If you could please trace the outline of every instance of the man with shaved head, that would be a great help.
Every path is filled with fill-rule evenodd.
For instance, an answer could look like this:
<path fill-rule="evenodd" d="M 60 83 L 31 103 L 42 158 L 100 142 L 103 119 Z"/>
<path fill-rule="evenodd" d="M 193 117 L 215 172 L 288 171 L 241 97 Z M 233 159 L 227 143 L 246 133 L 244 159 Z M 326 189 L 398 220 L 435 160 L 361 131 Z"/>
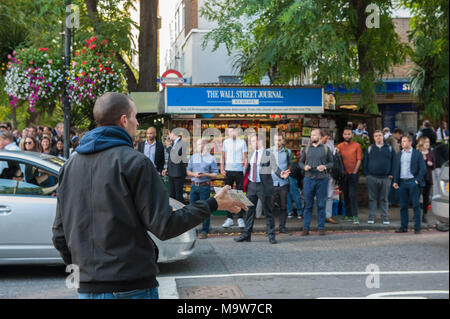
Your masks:
<path fill-rule="evenodd" d="M 155 127 L 149 127 L 146 131 L 146 141 L 140 142 L 138 145 L 137 149 L 142 153 L 148 157 L 154 165 L 160 175 L 164 167 L 165 160 L 164 147 L 161 142 L 156 141 L 157 132 Z"/>
<path fill-rule="evenodd" d="M 154 166 L 149 158 L 133 148 L 133 138 L 139 125 L 136 116 L 137 111 L 134 102 L 124 94 L 110 92 L 99 97 L 94 106 L 94 118 L 99 126 L 83 137 L 76 153 L 68 160 L 60 171 L 56 215 L 53 227 L 53 243 L 63 259 L 66 265 L 75 264 L 79 272 L 79 299 L 158 298 L 157 265 L 157 248 L 149 236 L 149 231 L 163 241 L 178 236 L 208 219 L 214 210 L 227 210 L 237 213 L 246 206 L 232 199 L 228 192 L 229 188 L 225 188 L 214 197 L 207 200 L 201 200 L 175 211 L 169 205 L 169 198 L 162 182 Z"/>

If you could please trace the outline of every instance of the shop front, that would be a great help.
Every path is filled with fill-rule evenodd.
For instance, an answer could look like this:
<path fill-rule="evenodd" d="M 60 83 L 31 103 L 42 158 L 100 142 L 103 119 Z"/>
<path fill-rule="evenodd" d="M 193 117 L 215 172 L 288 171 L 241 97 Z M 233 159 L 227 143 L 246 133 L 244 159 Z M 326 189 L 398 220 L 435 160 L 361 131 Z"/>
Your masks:
<path fill-rule="evenodd" d="M 264 128 L 266 133 L 266 147 L 271 147 L 270 130 L 276 129 L 285 137 L 286 147 L 292 150 L 294 161 L 298 158 L 301 148 L 309 143 L 310 133 L 313 128 L 325 128 L 331 131 L 333 139 L 337 137 L 336 114 L 333 110 L 335 105 L 333 95 L 325 94 L 322 87 L 314 86 L 305 87 L 267 86 L 205 86 L 199 87 L 192 86 L 188 87 L 167 87 L 164 92 L 164 115 L 171 117 L 165 128 L 167 134 L 169 129 L 176 128 L 183 128 L 182 138 L 190 145 L 191 155 L 194 136 L 206 138 L 215 145 L 213 153 L 219 165 L 220 161 L 221 142 L 226 138 L 226 129 L 232 125 L 241 129 L 241 138 L 245 140 L 248 132 L 258 132 Z M 223 187 L 223 178 L 220 174 L 218 179 L 213 182 L 212 186 Z M 186 180 L 186 200 L 189 193 L 189 181 Z M 220 132 L 220 137 L 210 135 L 211 132 Z"/>

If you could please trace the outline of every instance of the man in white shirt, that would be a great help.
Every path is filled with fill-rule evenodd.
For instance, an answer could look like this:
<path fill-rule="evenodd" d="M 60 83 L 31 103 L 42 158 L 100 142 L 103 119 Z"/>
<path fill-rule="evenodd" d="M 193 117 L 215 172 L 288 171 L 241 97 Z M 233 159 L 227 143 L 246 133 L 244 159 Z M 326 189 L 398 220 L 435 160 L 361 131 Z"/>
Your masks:
<path fill-rule="evenodd" d="M 246 142 L 238 137 L 238 129 L 234 126 L 230 126 L 228 129 L 228 138 L 224 140 L 222 147 L 220 170 L 221 173 L 224 177 L 224 184 L 233 187 L 234 183 L 236 183 L 236 189 L 243 190 L 243 182 L 244 176 L 243 172 L 248 160 L 248 154 Z M 225 229 L 234 225 L 233 216 L 230 212 L 227 212 L 227 217 L 226 222 L 222 225 Z M 241 229 L 245 227 L 243 216 L 244 211 L 242 210 L 238 215 L 238 225 Z"/>

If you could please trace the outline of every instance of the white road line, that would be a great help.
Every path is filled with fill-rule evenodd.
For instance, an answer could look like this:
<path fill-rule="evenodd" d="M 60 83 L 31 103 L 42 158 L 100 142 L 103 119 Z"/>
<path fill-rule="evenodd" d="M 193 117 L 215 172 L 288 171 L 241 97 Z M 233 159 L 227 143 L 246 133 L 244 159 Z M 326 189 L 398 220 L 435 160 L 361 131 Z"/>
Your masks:
<path fill-rule="evenodd" d="M 247 273 L 225 274 L 202 275 L 180 276 L 162 276 L 157 278 L 160 285 L 159 289 L 160 299 L 178 299 L 179 297 L 176 285 L 176 279 L 200 279 L 219 278 L 242 277 L 258 277 L 269 276 L 273 277 L 280 276 L 351 276 L 386 275 L 421 275 L 444 274 L 449 274 L 449 270 L 437 270 L 435 271 L 391 271 L 369 272 L 296 272 L 274 273 Z"/>

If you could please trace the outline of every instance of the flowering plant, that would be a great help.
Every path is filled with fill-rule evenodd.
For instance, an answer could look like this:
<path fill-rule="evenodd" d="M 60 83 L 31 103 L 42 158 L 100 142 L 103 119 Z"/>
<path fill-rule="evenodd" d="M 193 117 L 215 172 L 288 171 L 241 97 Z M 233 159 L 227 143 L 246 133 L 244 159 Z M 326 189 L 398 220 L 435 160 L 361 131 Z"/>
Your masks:
<path fill-rule="evenodd" d="M 62 91 L 64 79 L 62 68 L 62 62 L 58 55 L 53 52 L 50 52 L 48 48 L 31 48 L 27 49 L 23 48 L 18 51 L 13 51 L 13 54 L 8 55 L 7 71 L 5 77 L 5 89 L 10 99 L 10 104 L 13 108 L 21 101 L 28 101 L 30 110 L 33 112 L 37 104 L 54 103 L 60 98 Z"/>
<path fill-rule="evenodd" d="M 126 86 L 126 82 L 123 76 L 122 69 L 119 64 L 115 59 L 113 50 L 109 48 L 109 44 L 107 40 L 102 41 L 95 36 L 85 41 L 85 47 L 75 51 L 71 66 L 70 73 L 68 77 L 68 92 L 69 98 L 74 105 L 93 104 L 96 98 L 106 92 L 114 91 L 115 92 L 123 92 Z"/>

